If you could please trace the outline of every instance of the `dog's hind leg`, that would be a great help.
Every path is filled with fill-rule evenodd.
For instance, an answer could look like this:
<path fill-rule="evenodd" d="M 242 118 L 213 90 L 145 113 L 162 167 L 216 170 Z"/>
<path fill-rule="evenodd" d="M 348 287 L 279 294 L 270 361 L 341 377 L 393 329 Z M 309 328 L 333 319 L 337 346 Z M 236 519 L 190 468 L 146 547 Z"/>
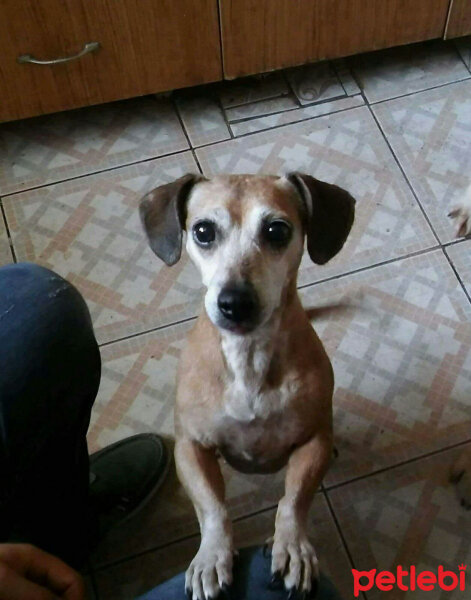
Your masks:
<path fill-rule="evenodd" d="M 225 489 L 224 482 L 215 451 L 207 449 L 188 439 L 177 439 L 175 449 L 175 459 L 179 478 L 194 504 L 201 530 L 201 541 L 199 550 L 186 572 L 185 586 L 188 594 L 193 600 L 206 600 L 218 598 L 221 591 L 232 583 L 233 545 L 232 538 L 232 527 L 224 502 Z"/>
<path fill-rule="evenodd" d="M 314 495 L 328 467 L 332 454 L 332 437 L 330 433 L 323 433 L 318 435 L 292 453 L 288 464 L 285 485 L 285 494 L 279 503 L 276 518 L 272 554 L 272 573 L 274 579 L 283 578 L 286 589 L 293 594 L 297 592 L 303 596 L 313 592 L 318 580 L 319 572 L 318 562 L 315 550 L 307 536 L 307 522 L 308 512 Z"/>

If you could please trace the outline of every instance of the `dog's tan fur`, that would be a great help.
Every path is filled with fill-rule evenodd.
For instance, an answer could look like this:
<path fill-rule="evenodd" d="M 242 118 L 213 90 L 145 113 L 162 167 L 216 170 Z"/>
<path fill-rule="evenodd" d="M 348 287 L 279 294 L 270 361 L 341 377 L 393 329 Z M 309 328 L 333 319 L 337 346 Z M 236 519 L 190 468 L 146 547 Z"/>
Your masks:
<path fill-rule="evenodd" d="M 286 588 L 308 592 L 318 572 L 316 553 L 307 536 L 307 515 L 314 494 L 326 471 L 332 451 L 332 411 L 333 375 L 330 362 L 300 303 L 296 288 L 296 277 L 303 250 L 304 231 L 309 234 L 315 208 L 304 205 L 301 196 L 306 193 L 316 203 L 324 195 L 341 202 L 323 229 L 336 228 L 335 222 L 348 203 L 353 212 L 353 199 L 340 189 L 303 176 L 288 178 L 241 176 L 226 176 L 210 180 L 185 180 L 175 187 L 155 192 L 143 200 L 143 221 L 154 250 L 170 264 L 180 252 L 164 241 L 165 251 L 160 251 L 162 228 L 156 221 L 159 203 L 167 210 L 170 196 L 175 196 L 181 207 L 166 219 L 166 227 L 177 227 L 175 218 L 189 231 L 198 219 L 211 215 L 222 222 L 231 241 L 210 254 L 201 252 L 188 234 L 187 251 L 199 268 L 207 289 L 205 307 L 191 333 L 180 361 L 175 416 L 176 447 L 175 456 L 179 477 L 194 503 L 201 529 L 201 546 L 187 573 L 186 584 L 194 599 L 215 598 L 223 586 L 231 583 L 233 550 L 231 526 L 224 500 L 224 483 L 218 460 L 220 454 L 236 469 L 246 472 L 269 473 L 287 465 L 285 493 L 278 506 L 272 552 L 272 572 L 283 574 Z M 242 335 L 218 327 L 213 297 L 228 278 L 253 282 L 261 299 L 261 322 L 252 332 Z M 288 248 L 281 253 L 272 253 L 256 241 L 259 216 L 268 214 L 282 217 L 293 225 L 293 237 Z M 352 216 L 345 214 L 346 223 L 335 250 L 324 251 L 310 236 L 310 253 L 323 263 L 339 250 L 350 228 Z M 329 213 L 330 204 L 326 204 L 322 219 Z"/>

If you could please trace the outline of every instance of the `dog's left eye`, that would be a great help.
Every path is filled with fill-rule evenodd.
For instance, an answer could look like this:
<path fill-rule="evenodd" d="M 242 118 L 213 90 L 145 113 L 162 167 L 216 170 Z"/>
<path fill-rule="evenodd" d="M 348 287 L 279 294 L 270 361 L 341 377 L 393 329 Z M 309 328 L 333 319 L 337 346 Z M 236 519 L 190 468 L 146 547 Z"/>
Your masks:
<path fill-rule="evenodd" d="M 201 221 L 193 227 L 193 233 L 195 240 L 199 245 L 204 246 L 208 246 L 214 241 L 216 236 L 216 232 L 214 224 L 210 221 Z"/>
<path fill-rule="evenodd" d="M 290 225 L 284 221 L 280 220 L 265 223 L 262 230 L 263 238 L 276 248 L 281 248 L 287 246 L 290 240 L 291 240 L 292 232 Z"/>

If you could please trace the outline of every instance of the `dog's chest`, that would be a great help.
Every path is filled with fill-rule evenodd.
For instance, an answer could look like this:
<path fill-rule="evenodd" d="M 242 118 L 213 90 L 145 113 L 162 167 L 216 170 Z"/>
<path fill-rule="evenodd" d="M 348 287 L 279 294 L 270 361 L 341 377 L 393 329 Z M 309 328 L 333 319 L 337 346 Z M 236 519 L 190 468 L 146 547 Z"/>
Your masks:
<path fill-rule="evenodd" d="M 273 472 L 284 466 L 292 450 L 303 441 L 305 427 L 301 419 L 295 414 L 284 415 L 280 413 L 274 413 L 266 417 L 256 417 L 252 419 L 242 421 L 226 414 L 220 416 L 216 424 L 217 446 L 222 456 L 235 468 L 244 472 Z"/>

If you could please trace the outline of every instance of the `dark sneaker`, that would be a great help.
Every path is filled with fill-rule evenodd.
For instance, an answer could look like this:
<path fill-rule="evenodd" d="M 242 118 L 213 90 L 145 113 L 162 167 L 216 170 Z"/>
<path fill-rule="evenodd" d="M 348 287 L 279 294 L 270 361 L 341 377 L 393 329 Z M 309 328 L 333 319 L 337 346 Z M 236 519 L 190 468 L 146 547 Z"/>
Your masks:
<path fill-rule="evenodd" d="M 98 537 L 103 536 L 114 526 L 130 518 L 146 504 L 162 484 L 168 471 L 170 460 L 169 454 L 161 438 L 154 434 L 138 434 L 115 443 L 95 453 L 90 456 L 90 482 L 89 491 L 91 507 L 98 519 Z"/>

